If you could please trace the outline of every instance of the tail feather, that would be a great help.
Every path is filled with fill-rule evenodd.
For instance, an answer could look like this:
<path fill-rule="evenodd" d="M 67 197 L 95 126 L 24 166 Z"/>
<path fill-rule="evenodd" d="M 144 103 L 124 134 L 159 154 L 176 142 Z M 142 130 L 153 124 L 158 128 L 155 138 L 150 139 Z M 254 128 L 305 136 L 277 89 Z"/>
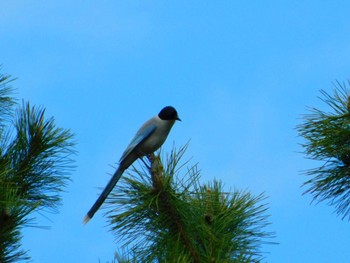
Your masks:
<path fill-rule="evenodd" d="M 116 184 L 119 180 L 124 171 L 124 169 L 122 169 L 119 167 L 110 180 L 107 185 L 104 189 L 101 194 L 98 198 L 94 204 L 88 212 L 84 218 L 83 221 L 84 224 L 88 223 L 89 221 L 94 215 L 101 206 L 108 196 L 113 189 Z"/>
<path fill-rule="evenodd" d="M 83 219 L 83 223 L 86 224 L 90 221 L 91 217 L 90 219 L 89 215 L 85 215 L 85 217 Z"/>

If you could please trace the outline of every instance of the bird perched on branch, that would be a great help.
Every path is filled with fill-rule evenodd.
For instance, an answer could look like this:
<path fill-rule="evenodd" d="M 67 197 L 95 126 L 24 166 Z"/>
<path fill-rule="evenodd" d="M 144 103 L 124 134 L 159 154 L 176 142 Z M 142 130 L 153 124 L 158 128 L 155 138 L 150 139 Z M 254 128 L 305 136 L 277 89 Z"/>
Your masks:
<path fill-rule="evenodd" d="M 154 152 L 162 146 L 176 120 L 181 121 L 175 108 L 168 106 L 162 109 L 159 114 L 150 119 L 142 125 L 124 152 L 120 160 L 118 168 L 94 204 L 83 219 L 85 224 L 91 219 L 103 203 L 118 181 L 125 170 L 137 159 Z"/>

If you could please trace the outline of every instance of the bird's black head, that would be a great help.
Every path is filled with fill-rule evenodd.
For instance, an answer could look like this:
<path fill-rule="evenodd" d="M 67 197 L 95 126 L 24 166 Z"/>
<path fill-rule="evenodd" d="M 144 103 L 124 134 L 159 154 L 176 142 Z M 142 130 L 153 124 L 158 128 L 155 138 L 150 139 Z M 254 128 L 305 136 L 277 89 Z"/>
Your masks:
<path fill-rule="evenodd" d="M 181 120 L 178 116 L 178 114 L 174 107 L 170 106 L 166 106 L 159 112 L 158 117 L 163 120 L 177 120 L 181 121 Z"/>

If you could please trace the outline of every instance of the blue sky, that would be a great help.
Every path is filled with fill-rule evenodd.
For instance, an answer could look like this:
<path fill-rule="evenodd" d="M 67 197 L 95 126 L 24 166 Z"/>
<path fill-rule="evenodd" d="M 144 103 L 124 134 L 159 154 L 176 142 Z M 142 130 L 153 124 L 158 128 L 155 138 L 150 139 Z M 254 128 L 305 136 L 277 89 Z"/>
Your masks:
<path fill-rule="evenodd" d="M 166 105 L 174 105 L 183 121 L 176 124 L 163 147 L 163 151 L 170 151 L 173 143 L 180 146 L 191 140 L 186 156 L 199 163 L 203 182 L 216 178 L 222 180 L 227 188 L 248 190 L 257 195 L 263 191 L 268 196 L 271 230 L 276 232 L 278 245 L 263 246 L 268 263 L 309 262 L 350 262 L 349 237 L 349 223 L 338 218 L 326 204 L 310 205 L 311 197 L 302 193 L 301 184 L 306 180 L 300 171 L 313 167 L 318 164 L 303 158 L 295 126 L 301 122 L 300 115 L 306 112 L 306 105 L 327 109 L 318 98 L 320 88 L 332 92 L 332 82 L 348 80 L 350 64 L 350 3 L 345 1 L 86 1 L 0 1 L 0 61 L 3 71 L 19 78 L 14 83 L 18 97 L 46 107 L 48 115 L 54 116 L 58 125 L 73 130 L 78 142 L 77 168 L 72 175 L 72 180 L 63 196 L 63 204 L 59 214 L 38 216 L 37 224 L 51 226 L 51 230 L 32 228 L 24 230 L 23 248 L 29 250 L 34 262 L 106 262 L 112 260 L 114 252 L 118 247 L 102 213 L 98 213 L 88 225 L 82 225 L 82 218 L 95 200 L 99 191 L 96 187 L 104 187 L 115 164 L 129 141 L 140 125 Z"/>

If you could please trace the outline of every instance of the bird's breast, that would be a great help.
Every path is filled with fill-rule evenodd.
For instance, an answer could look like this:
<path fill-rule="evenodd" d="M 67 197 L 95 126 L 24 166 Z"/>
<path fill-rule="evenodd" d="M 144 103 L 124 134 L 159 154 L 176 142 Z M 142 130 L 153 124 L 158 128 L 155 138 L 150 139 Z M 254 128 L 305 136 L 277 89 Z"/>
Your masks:
<path fill-rule="evenodd" d="M 170 121 L 160 121 L 157 126 L 156 130 L 152 133 L 150 137 L 145 140 L 140 146 L 140 149 L 142 153 L 148 154 L 152 153 L 159 149 L 165 141 L 169 133 L 172 126 L 173 126 L 174 122 Z"/>

